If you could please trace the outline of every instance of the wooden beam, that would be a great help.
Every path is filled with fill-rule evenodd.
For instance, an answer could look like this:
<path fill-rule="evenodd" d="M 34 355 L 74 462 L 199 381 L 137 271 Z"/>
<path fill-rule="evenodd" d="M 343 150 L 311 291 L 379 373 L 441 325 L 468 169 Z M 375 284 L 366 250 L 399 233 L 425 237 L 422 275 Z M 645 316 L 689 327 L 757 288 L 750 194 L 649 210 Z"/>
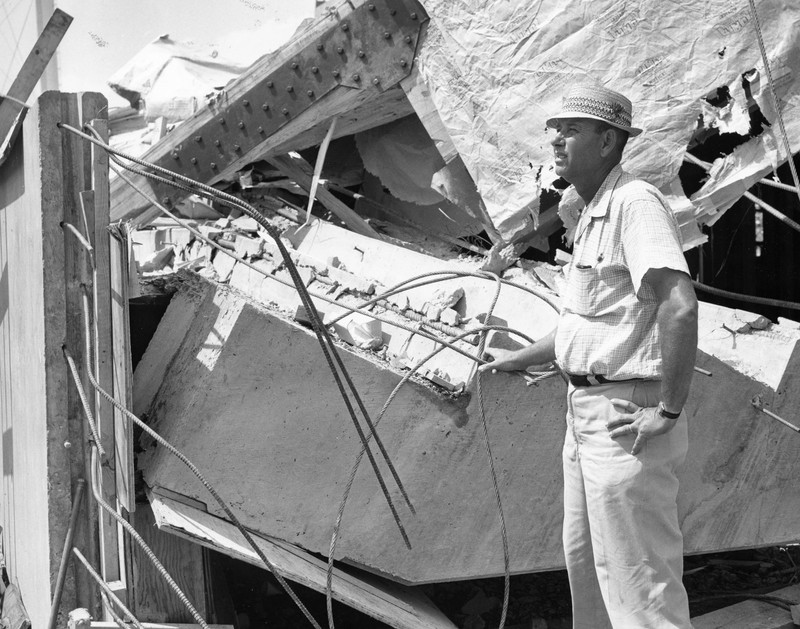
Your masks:
<path fill-rule="evenodd" d="M 131 360 L 129 308 L 129 234 L 127 228 L 114 229 L 110 237 L 110 282 L 111 298 L 110 309 L 112 330 L 113 394 L 126 408 L 131 409 L 133 372 Z M 114 408 L 114 424 L 117 496 L 120 503 L 130 514 L 136 510 L 134 483 L 133 428 L 132 423 L 119 409 Z"/>
<path fill-rule="evenodd" d="M 381 239 L 383 238 L 371 227 L 367 221 L 325 188 L 318 188 L 316 194 L 318 200 L 330 211 L 343 221 L 353 231 L 365 236 Z M 287 177 L 295 181 L 300 187 L 309 192 L 312 186 L 313 170 L 310 164 L 299 156 L 286 155 L 280 156 L 267 157 L 267 161 Z"/>
<path fill-rule="evenodd" d="M 95 377 L 102 388 L 109 393 L 114 392 L 114 377 L 110 249 L 109 242 L 109 185 L 107 152 L 91 143 L 91 180 L 94 202 L 91 220 L 95 265 L 93 282 L 94 358 Z M 100 522 L 100 571 L 105 581 L 111 583 L 115 593 L 123 599 L 126 580 L 122 536 L 119 530 L 119 524 L 111 515 L 99 508 L 98 515 Z M 114 508 L 118 508 L 116 462 L 115 413 L 114 406 L 97 391 L 95 397 L 95 414 L 102 444 L 110 464 L 102 469 L 103 486 L 100 490 L 106 502 Z M 109 137 L 107 120 L 97 119 L 91 121 L 91 125 L 103 141 L 107 142 Z"/>
<path fill-rule="evenodd" d="M 25 103 L 32 93 L 72 21 L 72 17 L 60 9 L 56 9 L 32 49 L 6 95 L 0 95 L 0 165 L 6 160 L 10 148 L 17 136 L 27 109 Z"/>

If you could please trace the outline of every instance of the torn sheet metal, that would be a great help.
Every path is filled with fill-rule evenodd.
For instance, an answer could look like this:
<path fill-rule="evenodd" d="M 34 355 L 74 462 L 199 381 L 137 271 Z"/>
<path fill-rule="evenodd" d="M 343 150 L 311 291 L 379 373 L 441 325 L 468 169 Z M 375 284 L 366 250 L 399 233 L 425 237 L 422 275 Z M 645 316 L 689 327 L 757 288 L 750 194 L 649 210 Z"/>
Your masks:
<path fill-rule="evenodd" d="M 477 0 L 426 0 L 425 6 L 432 20 L 427 45 L 420 55 L 421 71 L 441 116 L 478 187 L 496 227 L 507 239 L 527 225 L 538 212 L 539 189 L 555 180 L 545 119 L 558 110 L 564 86 L 574 83 L 596 81 L 625 93 L 634 102 L 634 120 L 646 131 L 628 145 L 625 168 L 662 188 L 668 188 L 676 176 L 689 140 L 703 111 L 700 99 L 722 86 L 737 86 L 743 74 L 755 69 L 762 82 L 752 86 L 751 97 L 772 124 L 777 117 L 764 81 L 764 68 L 748 3 L 678 0 L 668 3 L 596 0 L 484 3 Z M 758 2 L 759 23 L 767 49 L 783 116 L 791 138 L 800 132 L 800 118 L 795 114 L 800 90 L 794 68 L 798 67 L 800 6 L 778 0 Z M 749 102 L 742 89 L 730 89 L 736 101 L 729 115 L 740 119 Z M 708 195 L 720 184 L 712 179 L 703 195 Z M 778 159 L 785 159 L 785 151 L 778 147 Z M 777 132 L 776 124 L 767 133 Z"/>
<path fill-rule="evenodd" d="M 146 46 L 109 79 L 109 85 L 135 108 L 139 108 L 141 100 L 146 110 L 147 119 L 163 116 L 172 122 L 184 120 L 192 116 L 205 102 L 205 97 L 215 89 L 223 87 L 247 68 L 246 64 L 223 58 L 212 47 L 171 40 L 168 35 L 163 35 Z"/>

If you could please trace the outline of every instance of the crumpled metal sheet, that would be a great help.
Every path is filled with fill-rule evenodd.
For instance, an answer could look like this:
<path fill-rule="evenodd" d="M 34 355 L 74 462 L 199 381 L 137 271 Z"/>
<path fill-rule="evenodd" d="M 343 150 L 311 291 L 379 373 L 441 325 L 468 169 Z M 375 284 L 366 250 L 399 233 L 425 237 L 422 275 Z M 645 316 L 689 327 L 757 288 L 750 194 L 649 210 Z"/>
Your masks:
<path fill-rule="evenodd" d="M 748 3 L 717 0 L 674 0 L 667 2 L 592 0 L 510 0 L 486 3 L 479 0 L 424 0 L 425 7 L 432 20 L 428 40 L 420 55 L 421 70 L 441 117 L 481 193 L 497 229 L 508 238 L 531 222 L 530 207 L 536 214 L 540 189 L 554 180 L 550 142 L 553 134 L 545 129 L 545 119 L 558 110 L 564 88 L 575 82 L 597 82 L 625 93 L 634 102 L 634 122 L 646 131 L 628 144 L 624 168 L 666 190 L 672 188 L 688 142 L 703 111 L 701 99 L 721 86 L 728 86 L 735 100 L 725 112 L 719 112 L 709 123 L 740 129 L 749 103 L 740 85 L 742 74 L 756 68 L 761 81 L 754 83 L 752 97 L 773 126 L 764 133 L 777 134 L 776 112 L 764 80 L 765 72 Z M 800 85 L 796 70 L 800 65 L 800 4 L 779 0 L 765 0 L 758 3 L 758 16 L 789 137 L 795 139 L 800 131 L 800 118 L 797 114 Z M 786 159 L 781 139 L 759 140 L 775 149 L 762 151 L 759 172 L 768 172 L 774 161 Z M 705 200 L 733 184 L 728 171 L 720 181 L 711 176 L 701 195 Z M 715 214 L 706 209 L 697 214 L 700 221 Z"/>

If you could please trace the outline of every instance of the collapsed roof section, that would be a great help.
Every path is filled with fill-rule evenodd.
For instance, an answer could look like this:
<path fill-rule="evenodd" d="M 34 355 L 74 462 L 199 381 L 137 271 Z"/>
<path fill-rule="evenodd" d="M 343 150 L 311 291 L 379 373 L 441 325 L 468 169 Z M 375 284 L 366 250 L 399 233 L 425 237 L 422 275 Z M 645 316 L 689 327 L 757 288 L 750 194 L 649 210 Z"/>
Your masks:
<path fill-rule="evenodd" d="M 149 150 L 143 158 L 212 186 L 236 179 L 236 172 L 264 159 L 337 215 L 353 232 L 381 238 L 359 211 L 332 197 L 308 163 L 286 154 L 314 149 L 332 139 L 355 136 L 362 157 L 373 148 L 373 160 L 364 159 L 364 166 L 394 198 L 437 211 L 439 199 L 459 208 L 473 235 L 480 233 L 498 247 L 545 238 L 561 226 L 554 207 L 560 196 L 544 120 L 557 109 L 563 84 L 596 81 L 616 88 L 633 98 L 636 122 L 646 132 L 628 145 L 625 168 L 661 187 L 678 217 L 687 250 L 705 241 L 699 226 L 713 223 L 742 193 L 787 157 L 775 123 L 781 113 L 790 138 L 800 132 L 800 117 L 792 116 L 800 86 L 790 67 L 800 53 L 800 7 L 784 6 L 776 0 L 759 3 L 760 21 L 755 24 L 747 7 L 734 10 L 715 1 L 634 4 L 609 0 L 530 3 L 516 0 L 497 6 L 469 0 L 456 4 L 442 0 L 353 0 L 330 7 L 277 52 L 259 60 L 190 118 Z M 743 142 L 727 155 L 722 155 L 687 199 L 678 176 L 688 148 L 715 133 L 739 133 Z M 119 179 L 112 184 L 112 219 L 147 224 L 158 212 Z M 187 193 L 142 179 L 136 182 L 160 200 L 176 204 Z M 416 117 L 424 129 L 426 147 L 412 140 L 405 117 Z M 770 43 L 770 67 L 765 69 L 756 44 L 757 31 Z M 771 72 L 780 110 L 774 107 L 766 77 Z M 712 104 L 719 87 L 730 96 L 722 104 Z M 385 150 L 406 141 L 401 151 Z"/>

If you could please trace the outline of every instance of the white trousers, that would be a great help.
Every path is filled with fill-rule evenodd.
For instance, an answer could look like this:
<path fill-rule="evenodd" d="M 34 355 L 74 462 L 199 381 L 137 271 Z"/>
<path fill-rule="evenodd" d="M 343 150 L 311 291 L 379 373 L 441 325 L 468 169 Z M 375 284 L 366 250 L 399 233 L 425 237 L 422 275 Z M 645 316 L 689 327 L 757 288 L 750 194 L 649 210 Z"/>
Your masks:
<path fill-rule="evenodd" d="M 574 629 L 691 629 L 687 595 L 682 583 L 683 545 L 678 521 L 676 500 L 678 488 L 676 469 L 684 460 L 688 445 L 686 417 L 682 416 L 671 431 L 648 440 L 636 457 L 630 454 L 635 436 L 610 439 L 607 424 L 617 413 L 609 400 L 615 398 L 629 400 L 640 406 L 657 406 L 661 383 L 640 381 L 578 388 L 570 386 L 568 394 L 567 431 L 563 453 L 564 483 L 564 516 L 563 541 L 572 597 Z"/>

